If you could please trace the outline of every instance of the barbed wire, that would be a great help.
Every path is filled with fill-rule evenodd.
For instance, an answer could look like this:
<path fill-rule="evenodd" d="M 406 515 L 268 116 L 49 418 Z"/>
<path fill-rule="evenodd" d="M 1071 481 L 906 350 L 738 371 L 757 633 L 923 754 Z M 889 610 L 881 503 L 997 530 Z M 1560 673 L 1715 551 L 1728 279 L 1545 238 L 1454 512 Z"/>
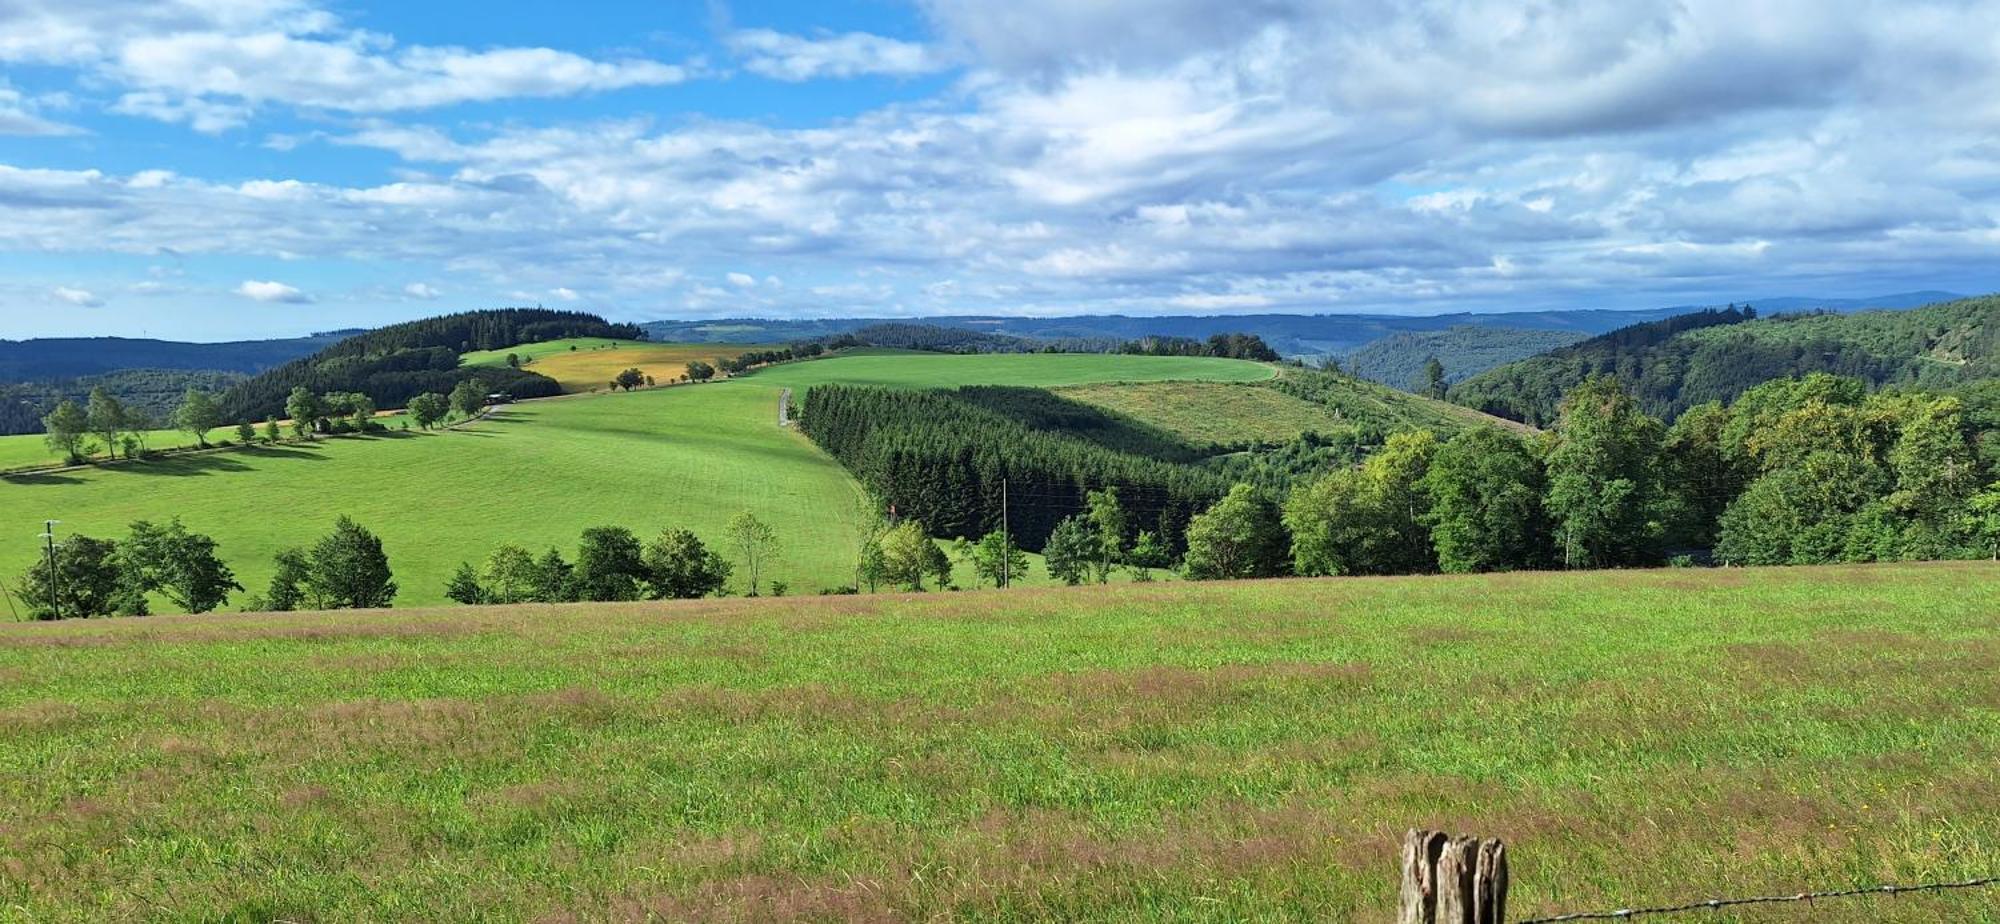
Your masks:
<path fill-rule="evenodd" d="M 1673 906 L 1642 907 L 1608 911 L 1582 912 L 1520 920 L 1514 924 L 1557 924 L 1561 922 L 1596 920 L 1622 920 L 1642 916 L 1712 910 L 1745 905 L 1808 902 L 1823 899 L 1864 896 L 1893 895 L 1975 888 L 2000 885 L 2000 875 L 1959 881 L 1936 882 L 1911 885 L 1879 885 L 1840 890 L 1803 892 L 1791 895 L 1716 899 Z"/>

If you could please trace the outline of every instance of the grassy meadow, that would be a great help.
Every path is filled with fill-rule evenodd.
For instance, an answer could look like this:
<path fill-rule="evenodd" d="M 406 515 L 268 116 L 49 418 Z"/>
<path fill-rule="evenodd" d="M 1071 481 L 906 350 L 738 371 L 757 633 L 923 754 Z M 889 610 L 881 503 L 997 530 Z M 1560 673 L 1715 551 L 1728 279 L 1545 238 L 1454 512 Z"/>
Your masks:
<path fill-rule="evenodd" d="M 400 604 L 439 603 L 452 570 L 463 560 L 479 561 L 505 541 L 572 554 L 580 531 L 598 525 L 624 525 L 647 539 L 669 525 L 691 528 L 710 543 L 721 543 L 727 519 L 749 508 L 778 529 L 786 550 L 773 576 L 806 593 L 851 580 L 860 487 L 802 435 L 776 426 L 776 391 L 721 384 L 515 404 L 458 431 L 346 438 L 169 459 L 148 463 L 0 480 L 0 528 L 22 533 L 22 541 L 0 541 L 0 580 L 14 581 L 38 554 L 30 541 L 43 517 L 62 519 L 62 531 L 115 539 L 133 519 L 182 516 L 190 528 L 211 534 L 245 586 L 260 592 L 269 580 L 272 556 L 284 546 L 310 544 L 344 513 L 381 535 L 401 586 Z"/>
<path fill-rule="evenodd" d="M 1111 354 L 990 354 L 965 355 L 880 351 L 775 365 L 756 370 L 742 377 L 759 385 L 804 389 L 819 384 L 835 383 L 906 388 L 936 388 L 989 384 L 1041 387 L 1117 382 L 1200 381 L 1247 382 L 1273 378 L 1276 369 L 1269 365 L 1239 360 L 1204 357 L 1158 357 Z"/>
<path fill-rule="evenodd" d="M 610 381 L 627 368 L 635 368 L 663 383 L 685 374 L 687 363 L 698 360 L 716 364 L 719 359 L 766 347 L 758 344 L 714 343 L 686 344 L 615 340 L 600 338 L 574 338 L 526 345 L 510 349 L 465 354 L 461 359 L 464 365 L 504 366 L 509 353 L 518 355 L 526 364 L 524 368 L 556 380 L 568 394 L 611 390 Z"/>
<path fill-rule="evenodd" d="M 1067 386 L 1051 389 L 1058 395 L 1124 415 L 1172 434 L 1193 446 L 1227 445 L 1245 442 L 1277 443 L 1294 439 L 1308 432 L 1328 432 L 1344 424 L 1320 405 L 1269 388 L 1251 387 L 1238 383 L 1196 382 L 1158 382 L 1133 384 L 1100 384 Z"/>
<path fill-rule="evenodd" d="M 1956 564 L 1313 580 L 944 595 L 138 619 L 0 627 L 0 919 L 659 921 L 911 920 L 1326 921 L 1390 919 L 1401 830 L 1425 825 L 1509 840 L 1514 917 L 1735 895 L 1992 874 L 2000 858 L 2000 565 Z M 2000 922 L 2000 892 L 1990 890 L 1699 915 L 1702 921 Z"/>

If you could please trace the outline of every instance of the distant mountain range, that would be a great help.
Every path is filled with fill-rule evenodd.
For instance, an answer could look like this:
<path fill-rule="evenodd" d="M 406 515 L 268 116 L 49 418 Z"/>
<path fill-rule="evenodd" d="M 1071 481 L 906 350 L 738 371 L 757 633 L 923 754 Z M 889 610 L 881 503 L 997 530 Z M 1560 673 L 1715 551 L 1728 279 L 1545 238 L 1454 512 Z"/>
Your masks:
<path fill-rule="evenodd" d="M 848 333 L 873 324 L 921 322 L 1038 339 L 1134 339 L 1147 336 L 1207 337 L 1217 333 L 1240 332 L 1257 334 L 1282 354 L 1301 357 L 1344 356 L 1384 337 L 1468 327 L 1571 332 L 1587 337 L 1712 306 L 1674 306 L 1639 310 L 1588 309 L 1412 316 L 1371 314 L 1250 314 L 1183 316 L 1085 315 L 1047 318 L 965 315 L 922 318 L 768 319 L 734 319 L 650 322 L 642 325 L 652 340 L 681 342 L 787 342 Z M 1923 291 L 1858 298 L 1836 299 L 1787 296 L 1746 302 L 1765 314 L 1813 310 L 1845 312 L 1869 308 L 1910 308 L 1963 297 L 1949 292 Z"/>
<path fill-rule="evenodd" d="M 186 370 L 255 374 L 318 351 L 362 331 L 344 330 L 325 332 L 299 338 L 211 343 L 190 343 L 148 339 L 104 338 L 54 338 L 17 341 L 0 340 L 0 382 L 51 381 L 131 369 Z"/>

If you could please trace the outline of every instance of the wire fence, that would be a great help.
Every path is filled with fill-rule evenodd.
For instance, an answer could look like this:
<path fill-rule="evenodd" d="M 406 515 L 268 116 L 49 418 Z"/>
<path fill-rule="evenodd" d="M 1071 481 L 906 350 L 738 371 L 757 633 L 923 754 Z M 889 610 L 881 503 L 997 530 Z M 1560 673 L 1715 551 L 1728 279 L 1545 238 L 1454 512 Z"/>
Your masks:
<path fill-rule="evenodd" d="M 1933 882 L 1910 885 L 1881 885 L 1839 890 L 1803 892 L 1791 895 L 1714 899 L 1680 905 L 1635 908 L 1565 914 L 1520 920 L 1514 924 L 1557 924 L 1561 922 L 1600 920 L 1623 920 L 1643 916 L 1705 911 L 1749 905 L 1813 902 L 1818 900 L 1868 896 L 1900 895 L 1988 887 L 2000 885 L 2000 876 L 1956 881 Z"/>

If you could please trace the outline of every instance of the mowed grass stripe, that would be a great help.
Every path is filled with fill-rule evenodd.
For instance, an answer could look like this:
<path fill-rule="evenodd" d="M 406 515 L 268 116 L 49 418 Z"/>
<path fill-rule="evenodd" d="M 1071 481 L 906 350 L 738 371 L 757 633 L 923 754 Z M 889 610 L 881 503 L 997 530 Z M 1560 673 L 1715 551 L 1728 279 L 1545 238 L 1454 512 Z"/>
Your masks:
<path fill-rule="evenodd" d="M 272 556 L 284 546 L 309 544 L 345 513 L 381 535 L 402 589 L 398 604 L 443 603 L 444 584 L 459 561 L 479 561 L 501 543 L 515 542 L 538 552 L 552 546 L 571 556 L 581 529 L 621 524 L 648 538 L 665 526 L 685 527 L 720 545 L 728 518 L 747 508 L 775 526 L 784 542 L 784 556 L 770 574 L 806 593 L 851 579 L 858 515 L 859 485 L 800 434 L 775 425 L 776 390 L 727 384 L 529 403 L 501 408 L 491 420 L 454 432 L 332 440 L 0 481 L 0 528 L 19 533 L 20 539 L 0 541 L 0 575 L 10 580 L 27 569 L 38 549 L 32 539 L 44 518 L 61 519 L 63 533 L 116 539 L 134 519 L 182 516 L 191 528 L 211 534 L 245 586 L 260 592 L 270 577 Z"/>
<path fill-rule="evenodd" d="M 1388 919 L 1394 903 L 1396 841 L 1405 826 L 1434 826 L 1509 839 L 1517 915 L 1847 884 L 1972 876 L 1993 870 L 2000 847 L 2000 565 L 1959 564 L 1292 581 L 870 598 L 180 618 L 0 627 L 0 903 L 25 919 L 490 919 L 1327 921 Z M 2000 896 L 1975 893 L 1819 904 L 1810 920 L 1903 922 L 2000 919 Z"/>

